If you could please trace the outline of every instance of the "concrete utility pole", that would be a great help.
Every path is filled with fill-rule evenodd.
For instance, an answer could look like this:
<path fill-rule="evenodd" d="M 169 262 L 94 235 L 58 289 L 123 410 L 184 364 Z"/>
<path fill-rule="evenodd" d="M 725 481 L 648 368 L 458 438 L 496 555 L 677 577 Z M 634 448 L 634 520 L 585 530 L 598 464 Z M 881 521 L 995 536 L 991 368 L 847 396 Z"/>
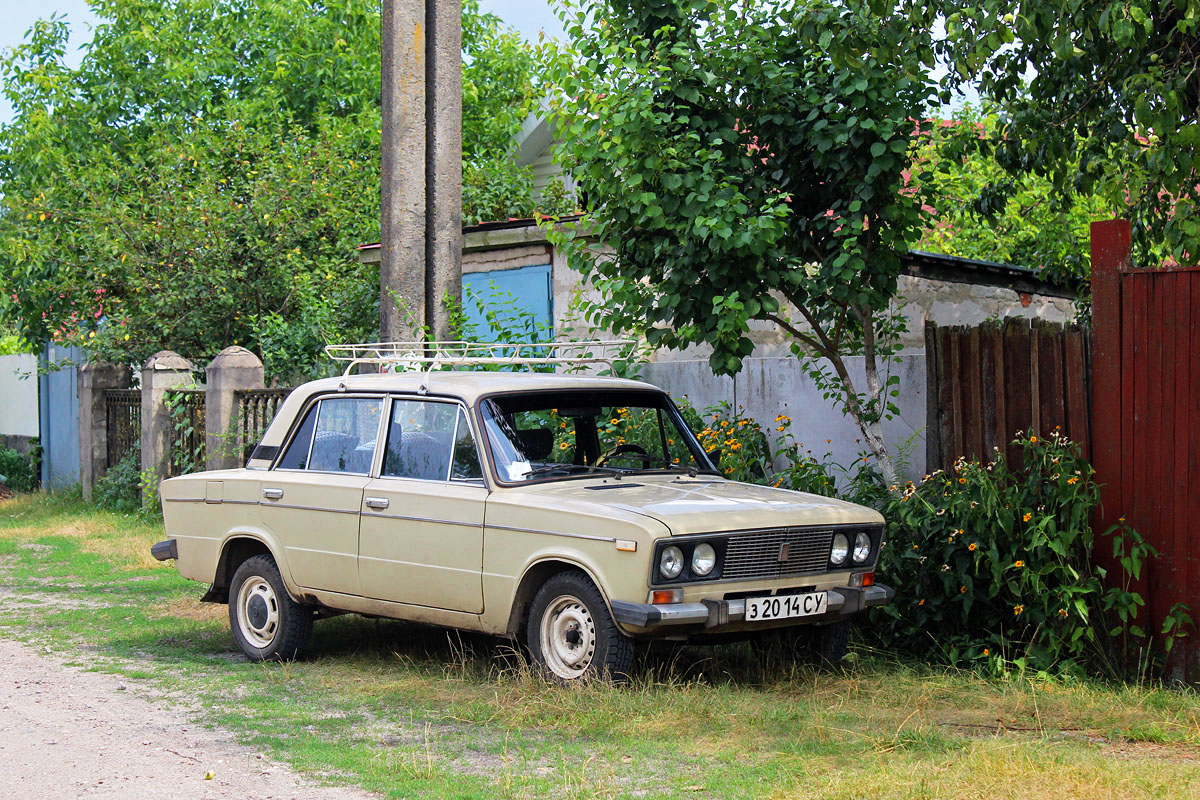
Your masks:
<path fill-rule="evenodd" d="M 442 301 L 446 293 L 456 299 L 461 295 L 462 136 L 461 3 L 457 0 L 384 0 L 382 8 L 382 101 L 381 340 L 417 340 L 422 325 L 428 325 L 436 339 L 450 338 L 449 317 Z"/>

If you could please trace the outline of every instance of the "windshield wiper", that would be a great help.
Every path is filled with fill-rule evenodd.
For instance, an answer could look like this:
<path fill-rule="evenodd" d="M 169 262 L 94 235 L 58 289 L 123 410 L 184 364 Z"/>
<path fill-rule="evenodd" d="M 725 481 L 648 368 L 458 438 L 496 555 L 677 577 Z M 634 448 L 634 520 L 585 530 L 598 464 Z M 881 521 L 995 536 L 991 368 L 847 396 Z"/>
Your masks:
<path fill-rule="evenodd" d="M 576 470 L 604 472 L 610 474 L 619 479 L 629 470 L 614 467 L 576 464 L 553 464 L 530 469 L 522 478 L 526 479 L 540 475 L 549 474 L 555 472 L 565 472 L 569 473 Z"/>

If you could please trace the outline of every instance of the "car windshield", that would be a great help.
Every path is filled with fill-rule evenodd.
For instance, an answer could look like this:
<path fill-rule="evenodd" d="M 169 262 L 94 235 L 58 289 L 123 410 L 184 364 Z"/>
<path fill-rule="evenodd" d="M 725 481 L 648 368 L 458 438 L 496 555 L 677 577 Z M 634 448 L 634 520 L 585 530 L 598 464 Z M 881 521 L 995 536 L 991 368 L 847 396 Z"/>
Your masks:
<path fill-rule="evenodd" d="M 669 398 L 660 392 L 633 390 L 570 390 L 494 396 L 482 402 L 484 428 L 497 475 L 502 481 L 515 482 L 605 474 L 621 475 L 634 471 L 661 471 L 716 472 Z"/>

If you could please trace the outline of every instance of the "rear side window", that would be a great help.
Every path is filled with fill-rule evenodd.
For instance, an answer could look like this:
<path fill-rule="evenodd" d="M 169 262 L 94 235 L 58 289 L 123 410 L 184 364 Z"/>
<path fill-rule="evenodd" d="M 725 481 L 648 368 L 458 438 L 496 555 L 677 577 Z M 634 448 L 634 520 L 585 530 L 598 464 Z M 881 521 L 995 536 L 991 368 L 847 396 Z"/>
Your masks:
<path fill-rule="evenodd" d="M 383 401 L 379 398 L 338 397 L 324 399 L 311 409 L 276 468 L 359 474 L 369 474 L 375 450 Z"/>
<path fill-rule="evenodd" d="M 465 413 L 456 404 L 418 400 L 398 399 L 393 403 L 382 472 L 382 476 L 444 481 L 482 479 L 477 453 Z"/>

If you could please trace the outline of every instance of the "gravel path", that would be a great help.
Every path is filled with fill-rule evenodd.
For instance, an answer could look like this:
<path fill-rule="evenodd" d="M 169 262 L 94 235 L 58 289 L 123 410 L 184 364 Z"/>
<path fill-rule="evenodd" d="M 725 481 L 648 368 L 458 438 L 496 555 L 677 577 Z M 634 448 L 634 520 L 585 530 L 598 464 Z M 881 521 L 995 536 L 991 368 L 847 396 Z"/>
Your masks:
<path fill-rule="evenodd" d="M 0 638 L 0 786 L 0 794 L 25 800 L 65 800 L 69 798 L 187 798 L 191 800 L 368 800 L 377 796 L 358 791 L 316 786 L 303 780 L 289 769 L 235 743 L 228 734 L 204 728 L 177 711 L 163 708 L 115 677 L 68 668 L 25 645 Z"/>

